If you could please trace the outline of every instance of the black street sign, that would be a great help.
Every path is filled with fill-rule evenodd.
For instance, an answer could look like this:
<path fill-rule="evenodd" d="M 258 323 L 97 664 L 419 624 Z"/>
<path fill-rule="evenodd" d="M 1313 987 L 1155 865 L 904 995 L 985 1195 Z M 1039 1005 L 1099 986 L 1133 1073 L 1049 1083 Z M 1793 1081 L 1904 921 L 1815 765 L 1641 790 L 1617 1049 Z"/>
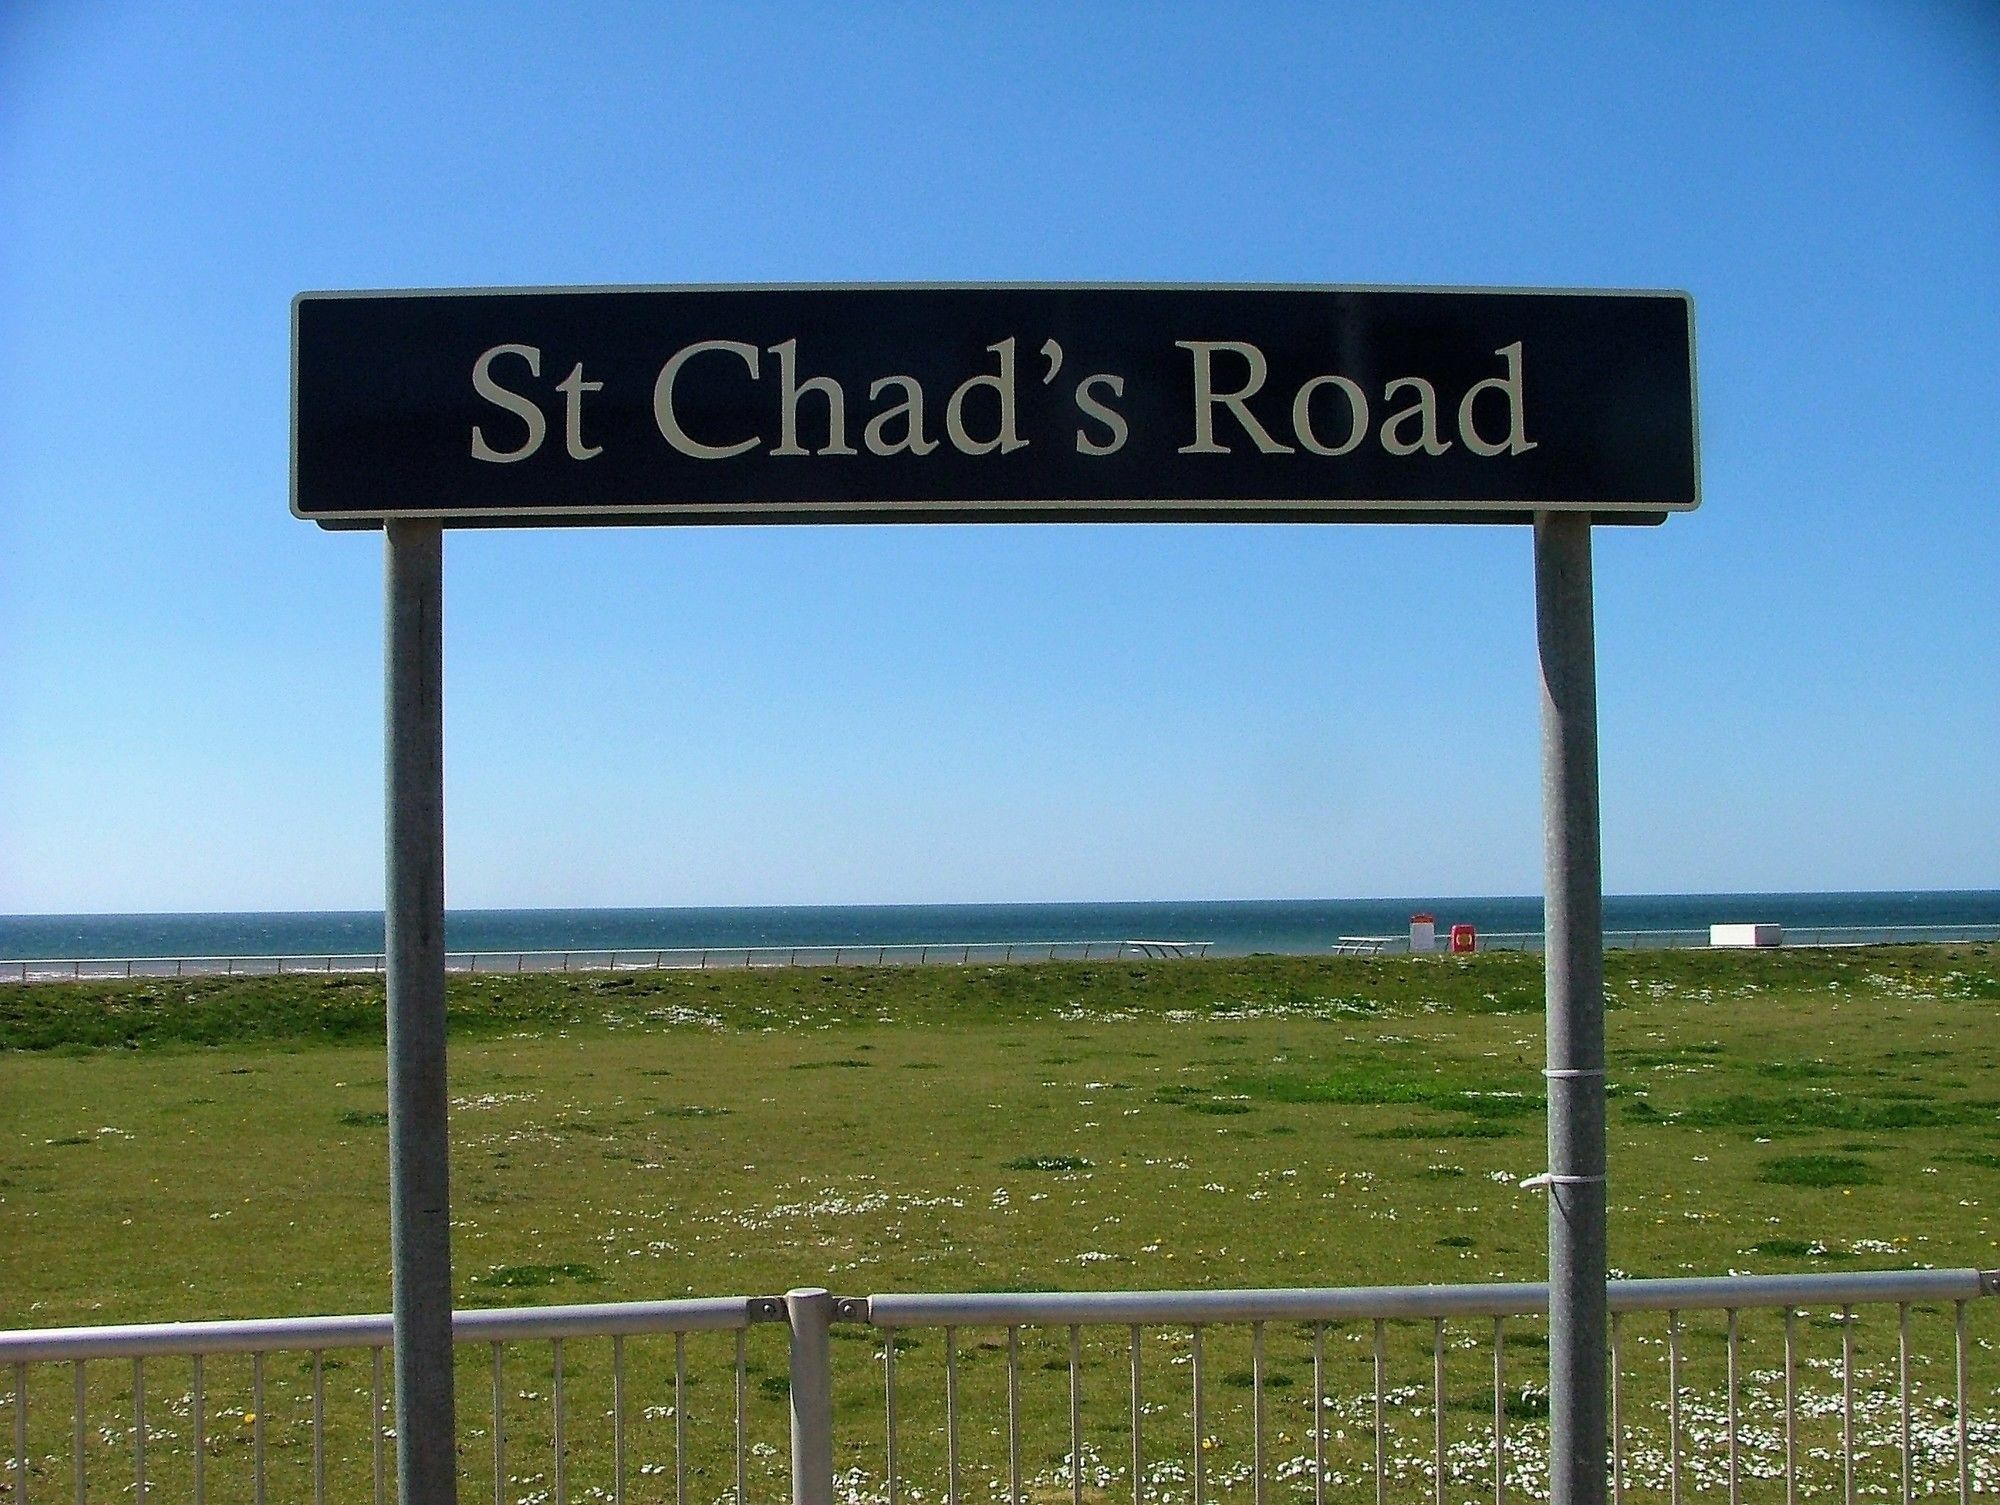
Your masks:
<path fill-rule="evenodd" d="M 1281 287 L 862 285 L 302 294 L 293 302 L 293 512 L 331 527 L 374 526 L 398 516 L 487 525 L 821 521 L 1398 520 L 1520 521 L 1544 510 L 1583 511 L 1597 520 L 1651 522 L 1699 503 L 1691 303 L 1683 293 Z"/>

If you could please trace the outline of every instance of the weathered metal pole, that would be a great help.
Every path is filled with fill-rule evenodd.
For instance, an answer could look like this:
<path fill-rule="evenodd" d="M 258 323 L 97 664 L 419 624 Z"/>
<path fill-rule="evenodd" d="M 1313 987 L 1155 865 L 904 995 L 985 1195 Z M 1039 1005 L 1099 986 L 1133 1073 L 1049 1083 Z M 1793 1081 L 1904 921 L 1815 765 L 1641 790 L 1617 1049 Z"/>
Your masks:
<path fill-rule="evenodd" d="M 1544 830 L 1551 1410 L 1550 1505 L 1603 1505 L 1607 1482 L 1607 1254 L 1602 902 L 1590 517 L 1585 514 L 1538 514 L 1534 532 L 1537 626 L 1541 681 Z"/>
<path fill-rule="evenodd" d="M 456 1485 L 449 1202 L 445 1004 L 442 685 L 442 527 L 436 520 L 389 520 L 385 525 L 386 843 L 385 949 L 387 978 L 389 1121 L 397 1498 L 413 1505 L 455 1505 Z"/>

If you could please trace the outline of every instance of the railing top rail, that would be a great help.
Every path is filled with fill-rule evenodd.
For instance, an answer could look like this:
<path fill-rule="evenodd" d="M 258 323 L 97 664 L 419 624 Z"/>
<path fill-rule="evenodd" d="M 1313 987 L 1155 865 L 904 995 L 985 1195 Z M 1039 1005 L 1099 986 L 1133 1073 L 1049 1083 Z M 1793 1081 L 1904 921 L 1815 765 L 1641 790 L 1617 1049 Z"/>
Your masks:
<path fill-rule="evenodd" d="M 1714 1310 L 1968 1300 L 2000 1292 L 2000 1272 L 1967 1268 L 1867 1271 L 1630 1280 L 1609 1282 L 1608 1299 L 1612 1311 Z"/>
<path fill-rule="evenodd" d="M 375 950 L 354 952 L 219 953 L 215 954 L 141 954 L 113 956 L 0 958 L 0 966 L 11 968 L 27 967 L 121 966 L 128 963 L 162 964 L 180 962 L 213 963 L 250 963 L 307 960 L 370 961 L 381 958 L 384 952 Z M 545 953 L 507 951 L 477 954 L 488 955 L 532 955 Z M 470 954 L 453 951 L 453 955 Z"/>
<path fill-rule="evenodd" d="M 836 1301 L 835 1319 L 865 1321 L 882 1328 L 1043 1324 L 1157 1325 L 1329 1320 L 1381 1317 L 1522 1315 L 1547 1308 L 1545 1284 L 1303 1289 L 1006 1293 L 887 1293 Z"/>
<path fill-rule="evenodd" d="M 389 1313 L 160 1323 L 0 1331 L 0 1364 L 104 1358 L 356 1348 L 392 1345 L 393 1327 Z M 784 1320 L 783 1300 L 763 1297 L 722 1297 L 656 1301 L 466 1310 L 454 1313 L 453 1334 L 456 1342 L 501 1342 L 554 1338 L 736 1330 L 757 1322 Z"/>
<path fill-rule="evenodd" d="M 1000 1293 L 883 1293 L 835 1300 L 833 1320 L 870 1323 L 878 1328 L 1037 1325 L 1195 1325 L 1268 1321 L 1336 1321 L 1529 1316 L 1547 1312 L 1548 1290 L 1543 1282 L 1294 1289 Z M 391 1346 L 394 1330 L 388 1313 L 161 1323 L 0 1331 L 0 1364 L 93 1359 Z M 1814 1307 L 1971 1300 L 2000 1293 L 2000 1270 L 1949 1269 L 1872 1271 L 1612 1281 L 1607 1290 L 1613 1312 Z M 756 1323 L 787 1320 L 782 1296 L 736 1297 L 462 1310 L 453 1317 L 454 1340 L 463 1343 L 737 1330 Z"/>
<path fill-rule="evenodd" d="M 886 1293 L 838 1300 L 835 1319 L 868 1322 L 880 1328 L 953 1326 L 1066 1325 L 1141 1325 L 1528 1316 L 1548 1311 L 1546 1283 L 1206 1291 L 991 1293 Z M 1612 1311 L 1721 1310 L 1973 1299 L 2000 1290 L 2000 1272 L 1956 1269 L 1612 1281 L 1607 1288 Z"/>

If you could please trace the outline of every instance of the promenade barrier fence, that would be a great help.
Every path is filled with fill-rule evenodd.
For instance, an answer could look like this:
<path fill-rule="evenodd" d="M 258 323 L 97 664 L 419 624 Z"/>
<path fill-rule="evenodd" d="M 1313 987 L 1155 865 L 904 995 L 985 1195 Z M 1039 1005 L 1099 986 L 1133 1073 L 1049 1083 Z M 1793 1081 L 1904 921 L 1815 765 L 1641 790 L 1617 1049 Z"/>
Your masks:
<path fill-rule="evenodd" d="M 463 974 L 510 974 L 585 971 L 706 970 L 791 967 L 1013 964 L 1033 962 L 1187 958 L 1209 955 L 1211 942 L 1128 939 L 653 948 L 447 952 L 446 971 Z M 0 981 L 74 981 L 118 978 L 287 975 L 297 973 L 382 973 L 384 956 L 377 952 L 233 956 L 0 959 Z"/>
<path fill-rule="evenodd" d="M 711 971 L 749 967 L 981 967 L 1042 961 L 1167 961 L 1218 955 L 1214 941 L 915 941 L 893 945 L 839 945 L 835 947 L 631 947 L 593 951 L 451 951 L 443 962 L 450 973 L 597 973 L 675 969 Z M 0 962 L 0 983 L 78 983 L 123 977 L 274 977 L 291 973 L 381 973 L 382 952 L 362 951 L 266 957 L 31 957 Z M 1783 947 L 1869 947 L 1955 943 L 2000 943 L 2000 925 L 1822 925 L 1785 928 Z M 1708 930 L 1696 931 L 1605 931 L 1607 951 L 1679 951 L 1708 948 Z M 1390 957 L 1410 952 L 1409 935 L 1344 935 L 1311 955 Z M 1541 931 L 1481 931 L 1476 944 L 1481 951 L 1541 951 Z"/>
<path fill-rule="evenodd" d="M 1213 941 L 1127 939 L 1123 940 L 961 942 L 496 951 L 453 951 L 445 959 L 449 973 L 473 974 L 676 969 L 707 970 L 784 967 L 1011 964 L 1033 962 L 1195 958 L 1219 954 Z M 0 959 L 0 982 L 74 981 L 124 978 L 319 973 L 380 973 L 384 958 L 378 953 Z M 1788 948 L 1937 943 L 2000 943 L 2000 924 L 1979 925 L 1786 927 L 1781 946 Z M 1606 931 L 1605 946 L 1609 950 L 1706 949 L 1711 942 L 1706 928 Z M 1284 954 L 1398 955 L 1411 952 L 1408 935 L 1339 936 L 1319 951 Z M 1544 944 L 1541 932 L 1480 932 L 1476 949 L 1539 952 Z"/>
<path fill-rule="evenodd" d="M 1815 948 L 1877 945 L 2000 942 L 2000 924 L 1918 926 L 1784 926 L 1780 948 Z M 1704 928 L 1606 931 L 1606 949 L 1710 949 L 1709 930 Z M 1477 949 L 1541 951 L 1544 940 L 1540 932 L 1496 932 L 1477 935 Z M 1407 951 L 1409 942 L 1403 937 L 1400 948 Z"/>
<path fill-rule="evenodd" d="M 1426 1500 L 1442 1505 L 1540 1495 L 1547 1462 L 1546 1285 L 1492 1284 L 1298 1289 L 835 1295 L 817 1286 L 774 1295 L 457 1312 L 462 1498 L 510 1505 L 641 1499 L 703 1505 L 1059 1505 Z M 1611 1281 L 1610 1398 L 1612 1500 L 1784 1501 L 1987 1497 L 2000 1492 L 2000 1370 L 1992 1324 L 2000 1271 L 1914 1270 Z M 10 1500 L 385 1500 L 393 1471 L 388 1316 L 377 1315 L 0 1331 Z"/>

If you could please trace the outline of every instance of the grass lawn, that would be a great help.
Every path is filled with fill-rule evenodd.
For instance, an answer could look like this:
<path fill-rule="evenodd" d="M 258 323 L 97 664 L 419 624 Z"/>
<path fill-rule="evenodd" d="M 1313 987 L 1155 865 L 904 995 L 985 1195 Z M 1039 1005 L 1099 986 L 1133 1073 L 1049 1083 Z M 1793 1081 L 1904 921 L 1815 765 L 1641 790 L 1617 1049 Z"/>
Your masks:
<path fill-rule="evenodd" d="M 1496 952 L 1471 958 L 1341 958 L 465 978 L 451 982 L 455 1281 L 462 1306 L 785 1291 L 1209 1287 L 1538 1279 L 1546 1267 L 1546 1200 L 1513 1184 L 1542 1167 L 1540 959 Z M 0 987 L 0 1327 L 388 1309 L 382 996 L 377 980 L 299 976 Z M 1761 953 L 1619 952 L 1608 960 L 1612 1265 L 1633 1275 L 1998 1264 L 1993 1216 L 2000 1199 L 2000 947 L 1971 945 Z M 1028 1334 L 1031 1475 L 1067 1497 L 1067 1335 Z M 1215 1444 L 1210 1489 L 1244 1491 L 1247 1335 L 1216 1331 L 1206 1356 Z M 1085 1343 L 1097 1488 L 1125 1494 L 1124 1331 Z M 839 1462 L 880 1474 L 878 1335 L 853 1330 L 836 1343 L 842 1414 L 856 1419 Z M 783 1470 L 783 1338 L 759 1331 L 750 1342 L 754 1490 L 768 1496 Z M 1308 1334 L 1270 1334 L 1273 1458 L 1298 1457 L 1313 1424 Z M 1368 1333 L 1327 1331 L 1339 1488 L 1361 1487 L 1365 1419 L 1339 1410 L 1367 1389 Z M 941 1335 L 920 1333 L 898 1367 L 906 1401 L 905 1477 L 933 1490 L 940 1449 L 923 1397 L 941 1386 Z M 513 1356 L 514 1498 L 545 1487 L 547 1354 Z M 671 1456 L 671 1341 L 635 1355 L 634 1456 Z M 1454 1333 L 1452 1384 L 1471 1471 L 1490 1415 L 1491 1333 Z M 1392 1346 L 1411 1467 L 1426 1449 L 1430 1330 L 1396 1327 Z M 1185 1334 L 1148 1338 L 1164 1448 L 1185 1454 Z M 728 1414 L 729 1343 L 694 1340 L 688 1408 L 712 1424 Z M 1001 1334 L 961 1334 L 968 1406 L 997 1401 Z M 1524 1432 L 1537 1424 L 1538 1323 L 1508 1324 Z M 51 1457 L 67 1455 L 67 1375 L 37 1375 L 33 1406 Z M 304 1368 L 288 1359 L 273 1375 L 287 1468 L 297 1466 Z M 590 1348 L 566 1356 L 571 1407 L 598 1420 L 609 1365 Z M 1997 1302 L 1978 1303 L 1975 1390 L 1987 1420 L 1995 1414 Z M 1650 1418 L 1664 1365 L 1656 1333 L 1634 1329 L 1626 1357 Z M 718 1498 L 729 1479 L 722 1437 L 692 1443 L 690 1497 Z M 987 1411 L 968 1440 L 968 1490 L 1006 1479 Z M 1931 1385 L 1949 1385 L 1949 1314 L 1916 1314 Z M 166 1426 L 185 1435 L 185 1372 L 148 1379 Z M 1720 1321 L 1688 1329 L 1698 1385 L 1717 1377 Z M 460 1408 L 478 1422 L 487 1403 L 485 1356 L 468 1354 Z M 602 1473 L 603 1437 L 579 1425 L 573 1481 Z M 1863 1334 L 1864 1364 L 1894 1363 L 1894 1319 Z M 1776 1325 L 1745 1322 L 1750 1361 L 1769 1373 Z M 129 1409 L 130 1377 L 101 1366 L 103 1410 Z M 344 1355 L 340 1394 L 366 1390 L 366 1357 Z M 1838 1325 L 1807 1330 L 1813 1358 L 1839 1354 Z M 216 1397 L 242 1379 L 217 1360 Z"/>

